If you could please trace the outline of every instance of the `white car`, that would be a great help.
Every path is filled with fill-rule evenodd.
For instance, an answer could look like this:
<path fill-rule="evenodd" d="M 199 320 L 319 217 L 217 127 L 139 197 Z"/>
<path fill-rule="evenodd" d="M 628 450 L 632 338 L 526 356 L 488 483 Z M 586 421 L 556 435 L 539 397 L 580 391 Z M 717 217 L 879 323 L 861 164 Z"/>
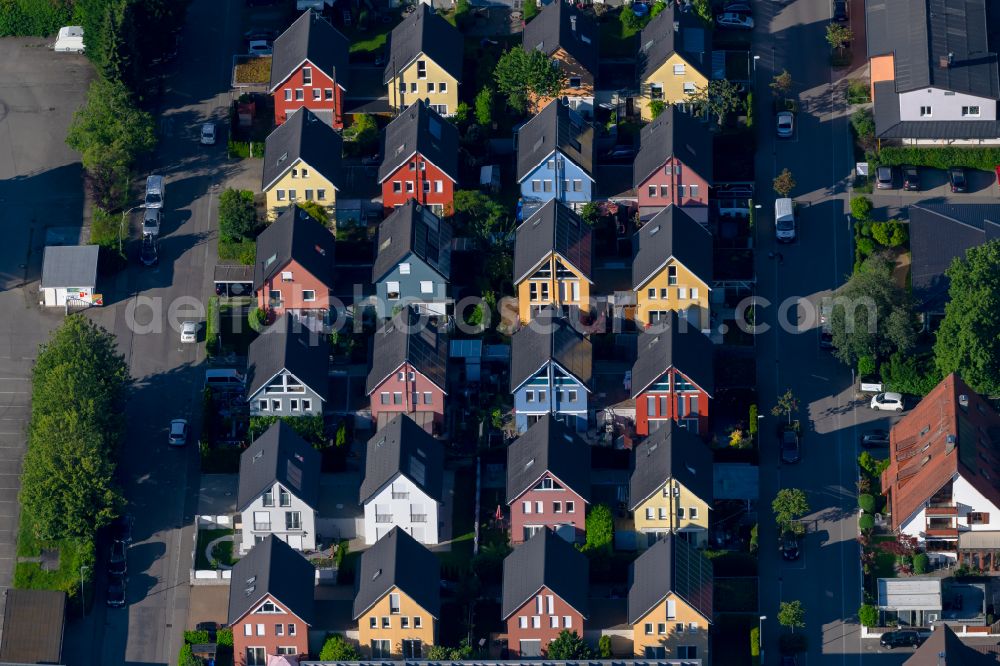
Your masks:
<path fill-rule="evenodd" d="M 254 40 L 249 43 L 248 54 L 254 56 L 272 55 L 272 44 L 266 40 Z"/>
<path fill-rule="evenodd" d="M 198 323 L 194 321 L 186 321 L 182 323 L 181 328 L 180 335 L 182 343 L 194 343 L 197 341 Z"/>
<path fill-rule="evenodd" d="M 203 145 L 214 145 L 216 142 L 216 127 L 214 123 L 206 123 L 202 125 L 201 130 L 200 143 Z"/>
<path fill-rule="evenodd" d="M 725 12 L 716 16 L 716 20 L 719 26 L 724 27 L 753 30 L 754 24 L 753 18 L 744 14 L 732 12 Z"/>
<path fill-rule="evenodd" d="M 778 137 L 787 138 L 793 136 L 794 130 L 794 114 L 789 111 L 783 111 L 778 113 L 776 119 L 777 135 Z"/>
<path fill-rule="evenodd" d="M 901 412 L 904 408 L 902 394 L 894 392 L 888 392 L 874 395 L 870 404 L 871 409 L 881 411 L 892 411 Z"/>
<path fill-rule="evenodd" d="M 188 438 L 188 422 L 184 419 L 173 419 L 170 424 L 170 429 L 168 439 L 169 446 L 185 446 Z"/>

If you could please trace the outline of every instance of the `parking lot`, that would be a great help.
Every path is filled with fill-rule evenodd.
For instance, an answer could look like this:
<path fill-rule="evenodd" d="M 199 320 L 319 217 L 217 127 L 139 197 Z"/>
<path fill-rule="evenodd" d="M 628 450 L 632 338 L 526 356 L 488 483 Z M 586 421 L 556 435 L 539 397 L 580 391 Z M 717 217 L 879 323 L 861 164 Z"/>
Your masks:
<path fill-rule="evenodd" d="M 906 217 L 906 209 L 909 205 L 917 203 L 950 203 L 955 204 L 996 203 L 1000 202 L 1000 187 L 995 173 L 968 169 L 964 170 L 967 183 L 966 192 L 952 192 L 948 173 L 942 169 L 918 168 L 920 187 L 915 191 L 903 190 L 904 181 L 902 169 L 898 167 L 893 167 L 893 189 L 873 189 L 872 196 L 877 219 L 888 219 L 900 216 Z M 874 186 L 875 172 L 870 177 Z M 884 209 L 880 215 L 878 209 Z"/>

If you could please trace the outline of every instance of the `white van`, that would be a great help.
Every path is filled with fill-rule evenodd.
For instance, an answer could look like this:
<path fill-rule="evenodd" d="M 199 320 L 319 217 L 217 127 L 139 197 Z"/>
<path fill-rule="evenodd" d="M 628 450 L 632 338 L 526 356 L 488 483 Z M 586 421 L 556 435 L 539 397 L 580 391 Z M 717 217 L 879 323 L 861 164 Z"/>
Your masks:
<path fill-rule="evenodd" d="M 144 206 L 148 209 L 153 209 L 162 208 L 164 204 L 165 193 L 164 189 L 165 185 L 163 176 L 159 175 L 151 175 L 147 178 L 146 185 L 145 202 Z"/>
<path fill-rule="evenodd" d="M 779 242 L 791 242 L 795 240 L 796 234 L 796 225 L 793 202 L 791 198 L 780 198 L 775 201 L 775 228 L 776 240 Z"/>
<path fill-rule="evenodd" d="M 84 33 L 83 27 L 79 26 L 66 26 L 59 29 L 58 36 L 56 41 L 53 46 L 54 51 L 58 52 L 81 53 L 85 53 L 85 47 L 83 39 Z"/>
<path fill-rule="evenodd" d="M 244 384 L 244 376 L 235 369 L 211 369 L 206 371 L 206 387 L 218 390 L 243 390 Z"/>

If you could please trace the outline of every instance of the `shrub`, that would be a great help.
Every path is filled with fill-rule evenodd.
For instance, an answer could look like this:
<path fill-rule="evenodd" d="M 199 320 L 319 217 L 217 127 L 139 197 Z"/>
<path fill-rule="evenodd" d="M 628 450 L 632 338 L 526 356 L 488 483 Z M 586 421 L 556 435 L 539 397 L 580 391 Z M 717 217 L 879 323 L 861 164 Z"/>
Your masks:
<path fill-rule="evenodd" d="M 751 404 L 749 408 L 749 419 L 748 428 L 750 436 L 752 437 L 756 435 L 758 430 L 758 408 L 756 404 Z"/>
<path fill-rule="evenodd" d="M 869 604 L 864 604 L 859 608 L 858 615 L 859 621 L 863 627 L 873 627 L 878 626 L 879 616 L 878 608 L 876 606 Z"/>
<path fill-rule="evenodd" d="M 594 202 L 587 202 L 580 208 L 580 217 L 590 226 L 594 226 L 599 218 L 600 210 L 598 204 Z"/>
<path fill-rule="evenodd" d="M 753 627 L 750 632 L 750 652 L 755 664 L 759 664 L 760 650 L 761 645 L 760 640 L 760 632 L 758 627 Z"/>
<path fill-rule="evenodd" d="M 856 247 L 858 252 L 862 258 L 869 256 L 875 251 L 875 242 L 870 238 L 863 237 L 858 239 Z"/>
<path fill-rule="evenodd" d="M 258 307 L 251 310 L 248 316 L 248 322 L 251 329 L 257 333 L 261 333 L 265 326 L 267 314 L 264 310 Z"/>
<path fill-rule="evenodd" d="M 662 100 L 652 100 L 649 104 L 650 113 L 653 119 L 657 118 L 658 116 L 662 114 L 666 107 L 666 103 Z"/>
<path fill-rule="evenodd" d="M 912 561 L 913 571 L 915 575 L 921 575 L 927 573 L 929 566 L 929 558 L 927 554 L 923 553 L 919 553 L 913 556 Z"/>
<path fill-rule="evenodd" d="M 869 101 L 869 89 L 862 80 L 850 80 L 848 84 L 847 95 L 849 103 L 865 103 Z"/>
<path fill-rule="evenodd" d="M 628 36 L 635 33 L 641 29 L 641 21 L 629 5 L 625 5 L 621 11 L 619 19 L 621 23 L 623 35 Z"/>
<path fill-rule="evenodd" d="M 185 643 L 192 644 L 206 644 L 211 642 L 209 632 L 202 630 L 185 630 L 183 635 Z"/>
<path fill-rule="evenodd" d="M 852 217 L 859 222 L 861 222 L 869 220 L 873 205 L 872 201 L 868 197 L 862 196 L 854 196 L 850 202 L 850 208 Z"/>
<path fill-rule="evenodd" d="M 182 647 L 179 653 L 177 662 L 178 666 L 201 666 L 201 660 L 194 656 L 190 643 L 185 643 Z"/>
<path fill-rule="evenodd" d="M 238 190 L 230 188 L 222 192 L 219 198 L 219 230 L 220 238 L 231 241 L 239 241 L 243 239 L 252 237 L 257 223 L 253 192 L 249 190 Z"/>
<path fill-rule="evenodd" d="M 535 0 L 529 0 L 524 3 L 523 9 L 523 13 L 524 21 L 527 22 L 534 18 L 538 14 L 539 10 Z"/>
<path fill-rule="evenodd" d="M 862 510 L 866 513 L 873 513 L 874 509 L 875 503 L 874 497 L 870 494 L 866 494 L 859 495 L 859 505 Z"/>
<path fill-rule="evenodd" d="M 876 363 L 873 357 L 865 355 L 858 358 L 858 377 L 863 378 L 870 377 L 876 373 Z"/>
<path fill-rule="evenodd" d="M 878 478 L 890 462 L 888 459 L 880 459 L 873 456 L 867 451 L 863 451 L 858 458 L 859 467 L 867 473 L 870 477 Z"/>
<path fill-rule="evenodd" d="M 613 543 L 613 515 L 609 507 L 604 504 L 597 504 L 588 512 L 585 520 L 586 534 L 585 550 L 603 550 L 610 551 Z"/>
<path fill-rule="evenodd" d="M 892 231 L 889 240 L 889 246 L 896 247 L 906 244 L 908 240 L 908 233 L 906 225 L 894 221 Z"/>
<path fill-rule="evenodd" d="M 884 165 L 897 166 L 906 164 L 946 170 L 950 167 L 956 166 L 992 172 L 995 166 L 1000 163 L 1000 147 L 935 147 L 894 146 L 882 148 L 874 157 L 875 165 Z"/>
<path fill-rule="evenodd" d="M 355 661 L 360 660 L 361 656 L 359 651 L 354 645 L 346 641 L 342 635 L 333 633 L 328 635 L 320 652 L 319 659 L 323 661 Z"/>
<path fill-rule="evenodd" d="M 474 101 L 474 106 L 476 122 L 485 127 L 491 127 L 493 120 L 493 108 L 494 92 L 489 86 L 485 86 L 477 94 Z"/>
<path fill-rule="evenodd" d="M 889 361 L 881 366 L 881 374 L 882 380 L 888 390 L 923 396 L 930 392 L 941 380 L 940 374 L 930 355 L 919 355 L 903 354 L 896 352 L 891 356 Z"/>
<path fill-rule="evenodd" d="M 610 659 L 613 657 L 611 636 L 607 635 L 602 635 L 599 640 L 598 645 L 598 657 L 601 659 Z"/>
<path fill-rule="evenodd" d="M 454 116 L 454 119 L 457 124 L 464 126 L 468 121 L 470 116 L 471 110 L 467 102 L 461 102 L 457 105 Z"/>
<path fill-rule="evenodd" d="M 874 528 L 874 517 L 869 514 L 865 514 L 860 517 L 858 525 L 861 531 L 866 531 L 870 530 Z"/>
<path fill-rule="evenodd" d="M 232 628 L 223 628 L 218 630 L 216 640 L 218 646 L 233 648 L 233 637 Z"/>
<path fill-rule="evenodd" d="M 243 159 L 250 158 L 263 158 L 264 144 L 261 142 L 249 142 L 229 140 L 227 145 L 229 156 Z"/>
<path fill-rule="evenodd" d="M 209 357 L 213 355 L 218 351 L 219 335 L 219 296 L 213 296 L 208 299 L 206 315 L 206 353 Z"/>

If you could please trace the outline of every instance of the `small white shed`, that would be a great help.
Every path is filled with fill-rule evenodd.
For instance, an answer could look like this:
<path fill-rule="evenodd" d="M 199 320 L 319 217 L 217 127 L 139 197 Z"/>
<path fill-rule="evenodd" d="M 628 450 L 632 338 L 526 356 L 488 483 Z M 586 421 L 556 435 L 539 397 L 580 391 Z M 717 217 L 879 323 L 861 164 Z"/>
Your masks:
<path fill-rule="evenodd" d="M 45 307 L 87 306 L 95 304 L 95 292 L 97 275 L 99 248 L 96 244 L 82 246 L 47 246 L 44 251 L 41 285 Z"/>
<path fill-rule="evenodd" d="M 85 50 L 83 26 L 67 26 L 59 29 L 58 37 L 52 48 L 57 52 L 62 52 L 83 53 Z"/>

